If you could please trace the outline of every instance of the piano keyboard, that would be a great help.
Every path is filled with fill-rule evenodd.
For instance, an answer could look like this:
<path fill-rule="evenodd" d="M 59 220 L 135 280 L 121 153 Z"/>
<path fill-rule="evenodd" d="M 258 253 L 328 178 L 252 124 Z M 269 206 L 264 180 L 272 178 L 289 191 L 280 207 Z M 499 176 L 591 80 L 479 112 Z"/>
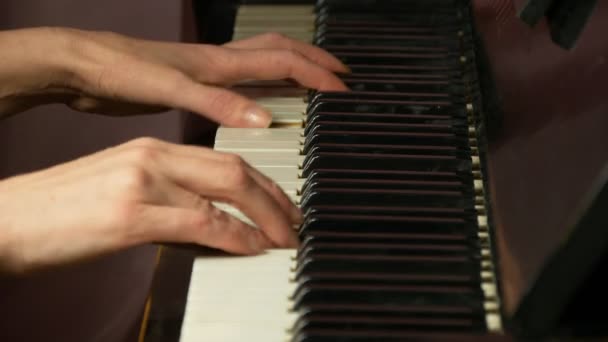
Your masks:
<path fill-rule="evenodd" d="M 355 1 L 322 1 L 316 6 L 241 5 L 238 9 L 233 39 L 243 39 L 269 30 L 318 45 L 334 54 L 352 68 L 352 74 L 341 76 L 352 91 L 347 93 L 309 93 L 280 82 L 259 82 L 238 88 L 246 94 L 270 89 L 272 94 L 256 101 L 273 112 L 273 123 L 270 129 L 219 128 L 216 136 L 215 149 L 235 153 L 276 181 L 306 214 L 299 232 L 302 243 L 298 250 L 276 249 L 254 257 L 220 256 L 198 257 L 194 263 L 180 341 L 371 341 L 472 336 L 502 331 L 484 203 L 484 192 L 475 132 L 475 81 L 468 12 L 451 1 L 422 1 L 390 2 L 370 8 Z M 250 220 L 232 207 L 219 203 L 215 205 L 251 224 Z"/>

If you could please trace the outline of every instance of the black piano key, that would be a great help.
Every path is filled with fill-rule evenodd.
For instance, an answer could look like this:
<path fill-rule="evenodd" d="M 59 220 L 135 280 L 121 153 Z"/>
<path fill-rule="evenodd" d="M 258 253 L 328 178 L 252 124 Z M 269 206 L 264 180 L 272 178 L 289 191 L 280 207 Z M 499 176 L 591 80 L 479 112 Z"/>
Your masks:
<path fill-rule="evenodd" d="M 340 315 L 314 314 L 309 314 L 294 326 L 296 332 L 311 330 L 333 328 L 337 328 L 353 332 L 372 329 L 398 330 L 410 328 L 419 331 L 461 331 L 463 332 L 479 330 L 485 327 L 480 319 L 462 318 L 428 318 L 406 317 L 380 317 L 373 315 L 350 315 L 344 314 Z"/>
<path fill-rule="evenodd" d="M 420 101 L 404 99 L 398 100 L 365 100 L 331 99 L 316 103 L 308 108 L 307 113 L 313 113 L 317 111 L 332 112 L 354 112 L 359 113 L 374 112 L 393 113 L 410 112 L 416 114 L 444 114 L 449 113 L 455 116 L 466 117 L 465 106 L 456 105 L 448 101 Z"/>
<path fill-rule="evenodd" d="M 414 216 L 444 218 L 458 218 L 469 217 L 476 215 L 475 211 L 469 208 L 452 208 L 409 206 L 396 206 L 376 204 L 360 205 L 350 205 L 333 204 L 329 205 L 308 205 L 305 209 L 304 215 L 313 216 L 316 214 L 346 214 L 365 213 L 370 215 L 389 216 Z"/>
<path fill-rule="evenodd" d="M 386 189 L 455 190 L 459 190 L 465 192 L 469 192 L 473 190 L 473 183 L 470 176 L 462 176 L 457 173 L 445 174 L 442 172 L 430 172 L 429 178 L 424 176 L 424 171 L 382 172 L 378 172 L 372 169 L 367 172 L 351 172 L 351 169 L 346 169 L 342 172 L 339 167 L 334 169 L 322 168 L 311 171 L 299 192 L 306 193 L 307 189 L 312 189 L 316 187 L 349 188 Z"/>
<path fill-rule="evenodd" d="M 433 133 L 389 132 L 372 132 L 363 130 L 359 131 L 325 130 L 317 130 L 315 133 L 307 136 L 304 142 L 303 150 L 304 154 L 308 154 L 314 147 L 320 144 L 341 144 L 364 145 L 410 146 L 430 146 L 447 147 L 454 146 L 460 150 L 466 150 L 470 147 L 468 137 L 459 136 L 453 133 Z M 372 165 L 368 164 L 362 169 L 370 169 Z M 458 169 L 456 170 L 440 170 L 443 171 L 467 171 Z M 402 168 L 393 168 L 393 170 L 406 170 Z M 317 167 L 326 168 L 321 165 L 317 165 Z M 343 163 L 338 169 L 344 167 Z M 429 169 L 425 171 L 433 171 Z"/>
<path fill-rule="evenodd" d="M 388 154 L 358 153 L 345 153 L 319 152 L 306 155 L 302 168 L 302 176 L 307 177 L 313 169 L 320 168 L 331 168 L 335 169 L 344 168 L 369 169 L 379 168 L 385 170 L 406 170 L 429 171 L 464 171 L 471 170 L 471 160 L 452 156 L 422 155 Z"/>
<path fill-rule="evenodd" d="M 353 153 L 358 152 L 362 153 L 383 154 L 401 154 L 414 155 L 418 154 L 425 155 L 450 156 L 455 156 L 463 159 L 471 154 L 468 150 L 460 150 L 454 147 L 444 146 L 429 146 L 395 145 L 373 144 L 344 144 L 320 143 L 315 145 L 307 152 L 311 154 L 323 152 L 342 153 Z"/>
<path fill-rule="evenodd" d="M 373 23 L 369 25 L 366 25 L 362 23 L 355 24 L 346 20 L 342 22 L 335 20 L 335 21 L 319 23 L 316 27 L 316 33 L 318 34 L 342 32 L 347 32 L 361 34 L 375 34 L 379 33 L 386 34 L 432 34 L 449 35 L 451 34 L 458 35 L 463 29 L 461 25 L 454 25 L 432 26 L 424 25 L 418 26 L 412 25 L 408 26 L 404 25 L 393 25 L 389 24 L 383 25 L 380 23 Z"/>
<path fill-rule="evenodd" d="M 420 11 L 426 9 L 433 9 L 437 8 L 443 10 L 454 10 L 456 9 L 455 5 L 458 4 L 458 0 L 427 0 L 421 1 L 385 0 L 318 0 L 315 7 L 316 11 L 320 11 L 321 9 L 325 9 L 333 13 L 336 12 L 340 13 L 346 11 L 363 12 L 368 11 L 371 7 L 383 11 L 396 11 L 396 10 L 405 12 L 412 11 Z"/>
<path fill-rule="evenodd" d="M 352 331 L 339 328 L 333 329 L 307 329 L 297 332 L 292 338 L 291 342 L 382 342 L 425 341 L 448 341 L 455 342 L 467 342 L 479 340 L 485 338 L 485 334 L 475 334 L 474 332 L 458 333 L 453 331 L 437 332 L 428 332 L 404 329 L 392 330 L 384 330 L 376 329 Z"/>
<path fill-rule="evenodd" d="M 376 306 L 372 305 L 363 305 L 311 304 L 301 311 L 299 316 L 293 327 L 293 331 L 301 331 L 309 328 L 308 323 L 320 318 L 355 317 L 364 319 L 368 317 L 374 317 L 378 319 L 384 319 L 388 320 L 401 318 L 434 319 L 436 323 L 438 319 L 449 320 L 465 319 L 470 322 L 473 321 L 475 325 L 483 325 L 482 315 L 465 306 L 442 306 L 420 305 L 405 306 L 391 305 Z"/>
<path fill-rule="evenodd" d="M 436 172 L 397 170 L 393 171 L 374 169 L 359 170 L 353 169 L 337 169 L 319 168 L 312 171 L 308 178 L 318 177 L 335 178 L 350 178 L 374 180 L 380 179 L 387 180 L 402 180 L 441 181 L 460 181 L 468 184 L 472 184 L 472 174 L 465 172 L 457 172 L 453 171 L 449 172 Z"/>
<path fill-rule="evenodd" d="M 415 274 L 423 275 L 442 274 L 465 275 L 472 276 L 479 272 L 479 263 L 471 256 L 414 255 L 369 255 L 357 253 L 326 254 L 313 252 L 300 259 L 295 271 L 295 279 L 317 272 L 332 272 L 383 273 L 400 275 Z"/>
<path fill-rule="evenodd" d="M 393 44 L 399 46 L 412 46 L 435 47 L 448 47 L 455 50 L 458 46 L 458 40 L 443 36 L 424 36 L 406 35 L 392 36 L 392 40 L 388 37 L 378 34 L 359 35 L 355 34 L 328 34 L 314 40 L 315 45 L 317 45 L 321 47 L 325 45 L 351 45 L 355 44 L 374 45 L 388 45 Z"/>
<path fill-rule="evenodd" d="M 315 191 L 319 191 L 324 188 L 345 189 L 376 189 L 380 190 L 384 189 L 389 190 L 438 190 L 459 191 L 464 195 L 471 195 L 473 189 L 460 182 L 442 182 L 420 181 L 398 180 L 369 180 L 353 179 L 313 178 L 309 178 L 304 185 L 301 192 L 304 197 L 310 192 Z"/>
<path fill-rule="evenodd" d="M 467 256 L 472 254 L 472 250 L 466 245 L 444 244 L 397 243 L 388 241 L 380 243 L 362 242 L 336 242 L 332 243 L 322 242 L 311 242 L 299 249 L 298 258 L 305 258 L 312 253 L 327 254 L 334 254 L 338 255 L 348 253 L 366 255 L 452 255 Z"/>
<path fill-rule="evenodd" d="M 430 92 L 426 93 L 422 92 L 388 92 L 380 91 L 376 92 L 372 91 L 349 91 L 347 92 L 316 92 L 309 100 L 309 105 L 312 109 L 318 103 L 322 102 L 337 101 L 351 101 L 355 102 L 368 100 L 385 101 L 420 102 L 441 105 L 455 104 L 462 103 L 462 98 L 453 96 L 447 92 L 439 93 Z"/>
<path fill-rule="evenodd" d="M 449 115 L 421 115 L 401 113 L 364 113 L 342 112 L 314 112 L 307 115 L 307 123 L 305 128 L 305 132 L 310 130 L 309 126 L 313 126 L 320 121 L 336 121 L 348 123 L 358 123 L 356 122 L 383 124 L 411 124 L 418 125 L 422 124 L 435 125 L 442 125 L 463 128 L 468 127 L 468 119 L 459 117 L 453 117 Z"/>
<path fill-rule="evenodd" d="M 374 314 L 380 316 L 399 316 L 406 317 L 410 316 L 427 317 L 470 317 L 476 314 L 475 307 L 450 305 L 451 306 L 441 305 L 434 306 L 432 305 L 411 305 L 409 306 L 388 304 L 380 306 L 376 305 L 354 304 L 317 303 L 308 305 L 307 308 L 321 313 L 334 314 L 344 313 L 345 314 L 366 314 L 364 315 Z M 302 312 L 302 316 L 306 316 L 307 312 Z"/>
<path fill-rule="evenodd" d="M 465 244 L 473 246 L 479 246 L 478 241 L 469 234 L 460 232 L 445 234 L 412 233 L 408 232 L 387 233 L 373 232 L 354 232 L 320 231 L 309 231 L 303 235 L 301 246 L 304 246 L 309 243 L 314 243 L 315 241 L 332 243 L 335 242 L 359 242 L 382 243 L 387 241 L 397 243 L 413 243 L 432 244 L 437 243 L 445 245 L 454 244 Z"/>
<path fill-rule="evenodd" d="M 317 119 L 313 121 L 308 122 L 304 131 L 305 136 L 312 135 L 320 130 L 331 131 L 360 131 L 367 130 L 371 132 L 407 132 L 430 133 L 453 133 L 462 136 L 468 136 L 468 126 L 456 126 L 441 124 L 435 124 L 397 123 L 363 122 L 334 121 L 325 119 Z"/>
<path fill-rule="evenodd" d="M 435 234 L 439 235 L 460 234 L 472 235 L 477 233 L 477 226 L 475 222 L 461 218 L 439 218 L 396 216 L 352 215 L 332 215 L 319 214 L 306 217 L 299 231 L 300 236 L 314 235 L 318 232 L 357 233 L 367 233 L 390 234 L 398 233 L 421 234 Z"/>
<path fill-rule="evenodd" d="M 391 78 L 394 79 L 406 79 L 410 80 L 417 79 L 442 79 L 462 81 L 463 72 L 460 68 L 456 69 L 445 66 L 401 65 L 376 65 L 364 63 L 365 64 L 350 64 L 349 67 L 352 71 L 350 74 L 342 76 L 357 77 L 371 77 L 383 79 Z"/>
<path fill-rule="evenodd" d="M 409 52 L 368 52 L 334 51 L 329 51 L 346 65 L 353 64 L 384 64 L 407 65 L 435 65 L 452 67 L 456 67 L 460 61 L 460 54 L 444 53 L 431 53 Z"/>
<path fill-rule="evenodd" d="M 401 286 L 379 285 L 323 285 L 319 284 L 315 286 L 308 286 L 303 288 L 294 299 L 294 306 L 296 310 L 310 303 L 328 302 L 337 303 L 354 303 L 379 305 L 383 304 L 404 305 L 474 305 L 484 298 L 481 291 L 474 287 L 464 286 L 425 286 L 405 285 Z M 408 269 L 405 263 L 397 263 L 392 266 Z M 442 267 L 453 266 L 456 270 L 459 265 L 447 264 Z M 432 266 L 428 263 L 425 264 L 415 263 L 419 266 Z M 375 263 L 370 267 L 383 265 L 381 263 Z"/>
<path fill-rule="evenodd" d="M 445 246 L 455 245 L 456 246 L 466 246 L 471 249 L 475 250 L 479 250 L 479 243 L 476 239 L 472 239 L 471 236 L 463 233 L 443 234 L 404 233 L 382 233 L 370 232 L 356 233 L 334 232 L 322 232 L 318 231 L 311 234 L 307 234 L 303 237 L 299 250 L 304 250 L 310 245 L 320 243 L 361 243 L 382 244 L 387 243 L 408 245 L 415 244 L 428 245 L 439 244 Z"/>
<path fill-rule="evenodd" d="M 433 14 L 428 13 L 425 15 L 421 13 L 411 14 L 404 14 L 403 12 L 383 13 L 376 12 L 362 13 L 351 12 L 335 13 L 331 13 L 326 10 L 323 10 L 318 13 L 316 20 L 316 26 L 320 26 L 324 23 L 336 23 L 334 22 L 355 24 L 368 26 L 371 25 L 394 26 L 438 26 L 457 25 L 462 22 L 457 16 L 459 15 L 437 13 Z"/>
<path fill-rule="evenodd" d="M 447 93 L 451 95 L 462 95 L 464 92 L 464 86 L 446 81 L 424 80 L 410 80 L 406 79 L 396 80 L 389 80 L 382 78 L 378 79 L 370 78 L 360 78 L 349 76 L 340 78 L 352 91 L 359 92 L 415 92 L 440 93 Z"/>

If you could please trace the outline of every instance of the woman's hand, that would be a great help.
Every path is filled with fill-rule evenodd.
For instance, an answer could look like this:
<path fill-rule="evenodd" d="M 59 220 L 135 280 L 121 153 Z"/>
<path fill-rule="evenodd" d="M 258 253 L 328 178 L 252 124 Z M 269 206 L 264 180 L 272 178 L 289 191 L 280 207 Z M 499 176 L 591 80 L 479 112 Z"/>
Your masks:
<path fill-rule="evenodd" d="M 305 87 L 321 90 L 347 90 L 346 86 L 332 72 L 347 72 L 346 67 L 337 59 L 319 48 L 289 39 L 277 34 L 268 34 L 220 46 L 161 42 L 136 39 L 112 33 L 85 31 L 61 28 L 35 28 L 0 32 L 0 115 L 18 112 L 40 104 L 58 102 L 64 103 L 77 110 L 112 115 L 124 115 L 163 111 L 171 107 L 198 113 L 224 126 L 253 127 L 266 127 L 271 119 L 270 114 L 252 101 L 225 88 L 240 81 L 291 79 Z"/>
<path fill-rule="evenodd" d="M 292 247 L 298 245 L 293 225 L 301 222 L 301 213 L 277 185 L 247 164 L 237 156 L 198 147 L 176 145 L 149 138 L 141 138 L 44 171 L 10 178 L 0 183 L 0 271 L 24 272 L 55 265 L 75 262 L 136 245 L 158 241 L 197 244 L 212 247 L 239 254 L 256 254 L 270 247 Z M 229 203 L 247 215 L 260 229 L 254 228 L 214 207 L 210 201 Z"/>

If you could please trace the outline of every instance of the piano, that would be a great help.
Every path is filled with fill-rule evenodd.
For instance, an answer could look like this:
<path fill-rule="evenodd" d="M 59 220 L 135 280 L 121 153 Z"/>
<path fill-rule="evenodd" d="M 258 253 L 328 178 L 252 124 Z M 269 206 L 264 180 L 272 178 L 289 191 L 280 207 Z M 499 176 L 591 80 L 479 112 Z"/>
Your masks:
<path fill-rule="evenodd" d="M 320 46 L 336 55 L 353 70 L 341 76 L 352 91 L 339 93 L 309 91 L 284 81 L 246 83 L 234 87 L 273 112 L 273 125 L 267 129 L 218 128 L 213 138 L 214 149 L 236 153 L 276 181 L 306 214 L 299 230 L 301 245 L 297 250 L 276 249 L 255 257 L 236 257 L 216 251 L 162 248 L 156 280 L 145 312 L 140 341 L 399 341 L 422 340 L 507 341 L 606 337 L 608 323 L 605 311 L 608 234 L 608 87 L 608 43 L 602 35 L 608 28 L 607 3 L 554 1 L 373 0 L 194 2 L 207 16 L 200 27 L 210 43 L 222 43 L 270 31 Z M 249 218 L 223 203 L 215 205 L 247 222 Z"/>

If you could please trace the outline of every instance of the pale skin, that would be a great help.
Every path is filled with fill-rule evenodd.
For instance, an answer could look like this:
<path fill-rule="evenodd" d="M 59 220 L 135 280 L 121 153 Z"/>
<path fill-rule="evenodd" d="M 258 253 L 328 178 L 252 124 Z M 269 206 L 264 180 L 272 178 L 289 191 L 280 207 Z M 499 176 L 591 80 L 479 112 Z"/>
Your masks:
<path fill-rule="evenodd" d="M 79 159 L 37 172 L 17 176 L 0 181 L 0 271 L 20 273 L 81 261 L 137 245 L 155 242 L 192 243 L 244 255 L 258 254 L 271 247 L 294 247 L 298 243 L 294 228 L 302 219 L 300 211 L 274 182 L 235 155 L 200 147 L 179 145 L 150 138 L 139 138 Z M 250 99 L 231 91 L 228 86 L 244 80 L 291 79 L 307 88 L 331 91 L 347 90 L 334 73 L 349 71 L 342 63 L 321 49 L 274 34 L 268 34 L 220 46 L 185 44 L 141 40 L 112 33 L 56 28 L 35 28 L 0 32 L 0 118 L 43 104 L 62 103 L 80 111 L 113 115 L 126 115 L 159 112 L 169 108 L 183 109 L 202 115 L 224 126 L 239 127 L 268 127 L 271 115 Z M 212 200 L 230 203 L 247 215 L 258 228 L 253 227 L 213 207 Z"/>

